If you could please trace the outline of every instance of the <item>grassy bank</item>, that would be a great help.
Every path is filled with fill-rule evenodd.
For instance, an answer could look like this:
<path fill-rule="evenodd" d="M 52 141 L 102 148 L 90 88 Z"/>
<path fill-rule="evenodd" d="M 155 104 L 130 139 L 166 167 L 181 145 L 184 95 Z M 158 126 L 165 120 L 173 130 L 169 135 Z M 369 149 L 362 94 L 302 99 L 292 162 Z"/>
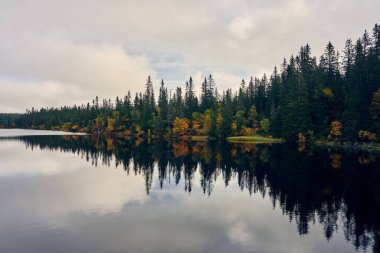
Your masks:
<path fill-rule="evenodd" d="M 194 141 L 208 141 L 209 139 L 209 137 L 207 136 L 191 136 L 190 139 Z"/>
<path fill-rule="evenodd" d="M 263 144 L 278 143 L 282 143 L 285 141 L 282 139 L 278 139 L 270 137 L 256 135 L 254 136 L 239 136 L 229 137 L 228 136 L 227 141 L 234 143 L 244 143 Z"/>

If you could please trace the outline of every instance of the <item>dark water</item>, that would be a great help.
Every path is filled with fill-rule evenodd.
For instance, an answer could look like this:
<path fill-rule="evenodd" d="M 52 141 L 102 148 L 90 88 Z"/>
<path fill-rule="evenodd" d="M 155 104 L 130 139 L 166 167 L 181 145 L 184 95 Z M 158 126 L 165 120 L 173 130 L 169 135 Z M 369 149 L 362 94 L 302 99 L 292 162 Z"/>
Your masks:
<path fill-rule="evenodd" d="M 263 145 L 193 142 L 164 142 L 118 139 L 99 139 L 92 136 L 25 136 L 0 139 L 0 252 L 163 252 L 375 252 L 380 251 L 380 157 L 374 154 L 284 145 Z"/>

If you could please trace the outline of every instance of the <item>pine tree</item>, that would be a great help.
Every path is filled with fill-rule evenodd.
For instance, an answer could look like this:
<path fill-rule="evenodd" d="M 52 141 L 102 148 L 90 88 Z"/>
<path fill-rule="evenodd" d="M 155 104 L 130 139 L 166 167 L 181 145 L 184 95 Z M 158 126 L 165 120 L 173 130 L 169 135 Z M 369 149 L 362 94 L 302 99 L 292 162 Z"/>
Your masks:
<path fill-rule="evenodd" d="M 191 119 L 192 113 L 197 111 L 197 98 L 195 97 L 194 90 L 194 84 L 191 76 L 188 82 L 186 82 L 185 101 L 185 117 L 189 119 Z"/>

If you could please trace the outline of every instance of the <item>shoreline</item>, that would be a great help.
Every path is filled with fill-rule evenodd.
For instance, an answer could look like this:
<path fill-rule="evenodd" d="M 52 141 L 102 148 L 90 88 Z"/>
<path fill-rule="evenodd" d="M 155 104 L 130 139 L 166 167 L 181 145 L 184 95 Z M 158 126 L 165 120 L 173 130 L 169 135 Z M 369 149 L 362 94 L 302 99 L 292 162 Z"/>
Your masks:
<path fill-rule="evenodd" d="M 312 141 L 313 144 L 320 147 L 331 148 L 347 149 L 354 150 L 359 150 L 373 152 L 380 153 L 380 143 L 361 143 L 353 142 L 345 141 L 347 142 L 342 141 L 338 141 L 320 140 L 316 140 Z"/>
<path fill-rule="evenodd" d="M 371 152 L 380 153 L 380 142 L 370 143 L 362 143 L 347 141 L 338 141 L 318 139 L 319 140 L 310 140 L 305 142 L 320 147 L 329 148 L 333 148 L 351 150 L 359 150 Z M 77 132 L 69 131 L 55 130 L 32 128 L 0 128 L 0 129 L 7 130 L 25 130 L 48 131 L 56 132 L 60 135 L 88 135 L 109 137 L 124 138 L 144 138 L 159 139 L 159 137 L 153 135 L 149 137 L 145 136 L 141 136 L 126 134 L 122 132 L 106 133 L 94 133 L 82 131 L 75 131 Z M 232 136 L 220 139 L 226 141 L 230 143 L 245 144 L 276 144 L 287 143 L 284 139 L 258 135 L 252 136 Z M 205 136 L 189 135 L 184 135 L 182 136 L 166 136 L 162 138 L 167 139 L 176 140 L 199 141 L 203 141 L 205 142 L 219 140 L 214 137 Z"/>
<path fill-rule="evenodd" d="M 250 144 L 248 143 L 257 144 L 264 144 L 281 143 L 285 143 L 285 140 L 277 138 L 261 136 L 262 135 L 255 135 L 253 136 L 236 136 L 228 137 L 227 136 L 226 141 L 233 143 L 245 143 Z"/>

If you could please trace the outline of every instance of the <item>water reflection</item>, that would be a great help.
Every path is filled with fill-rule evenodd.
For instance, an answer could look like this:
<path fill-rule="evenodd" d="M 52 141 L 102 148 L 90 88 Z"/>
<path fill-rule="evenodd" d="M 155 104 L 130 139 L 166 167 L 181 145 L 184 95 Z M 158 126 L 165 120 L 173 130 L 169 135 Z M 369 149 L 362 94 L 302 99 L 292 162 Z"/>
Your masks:
<path fill-rule="evenodd" d="M 128 183 L 138 182 L 145 185 L 146 194 L 150 195 L 156 179 L 160 188 L 164 190 L 178 184 L 191 196 L 195 184 L 199 184 L 203 193 L 213 199 L 215 185 L 221 182 L 227 187 L 232 187 L 236 180 L 240 190 L 249 194 L 252 198 L 260 196 L 270 198 L 274 210 L 280 209 L 284 215 L 297 224 L 298 235 L 307 235 L 315 224 L 320 224 L 325 238 L 329 241 L 341 231 L 347 241 L 351 242 L 357 250 L 370 250 L 380 252 L 380 169 L 379 156 L 361 152 L 348 152 L 315 148 L 284 145 L 260 146 L 249 144 L 239 144 L 178 141 L 171 142 L 102 138 L 90 136 L 29 136 L 2 140 L 2 142 L 17 141 L 24 143 L 28 150 L 49 150 L 77 154 L 92 165 L 122 168 L 126 174 L 135 176 Z M 246 231 L 249 221 L 245 223 L 236 222 L 229 226 L 227 234 L 234 240 L 244 244 L 252 240 Z M 195 233 L 190 237 L 192 241 L 188 242 L 182 237 L 177 246 L 176 251 L 188 249 L 185 245 L 190 244 L 194 247 L 205 244 L 204 239 Z M 224 198 L 225 205 L 238 205 L 233 211 L 240 214 L 244 208 L 244 202 L 236 201 L 227 194 Z M 172 230 L 181 232 L 187 226 L 193 226 L 190 220 L 184 224 L 173 224 Z M 170 204 L 177 201 L 175 195 L 165 195 L 167 207 L 163 210 L 171 209 Z M 154 236 L 161 231 L 149 230 L 140 231 L 140 236 Z M 128 203 L 147 200 L 137 192 L 133 192 L 132 196 L 138 196 Z M 210 251 L 222 250 L 215 245 L 211 248 L 194 249 L 190 251 Z M 159 230 L 161 221 L 154 219 L 155 225 Z M 211 230 L 206 225 L 200 224 L 203 231 Z M 199 215 L 202 215 L 202 206 L 199 206 Z M 222 219 L 229 219 L 225 213 Z M 272 252 L 281 250 L 272 248 Z M 286 225 L 279 225 L 283 230 Z M 91 185 L 91 177 L 87 180 Z M 309 248 L 305 252 L 314 251 Z M 192 220 L 192 215 L 186 216 Z M 135 224 L 136 228 L 142 224 Z M 207 219 L 212 219 L 208 214 Z M 106 185 L 112 185 L 111 181 Z M 218 217 L 216 212 L 214 218 Z M 123 208 L 120 204 L 119 209 Z"/>

